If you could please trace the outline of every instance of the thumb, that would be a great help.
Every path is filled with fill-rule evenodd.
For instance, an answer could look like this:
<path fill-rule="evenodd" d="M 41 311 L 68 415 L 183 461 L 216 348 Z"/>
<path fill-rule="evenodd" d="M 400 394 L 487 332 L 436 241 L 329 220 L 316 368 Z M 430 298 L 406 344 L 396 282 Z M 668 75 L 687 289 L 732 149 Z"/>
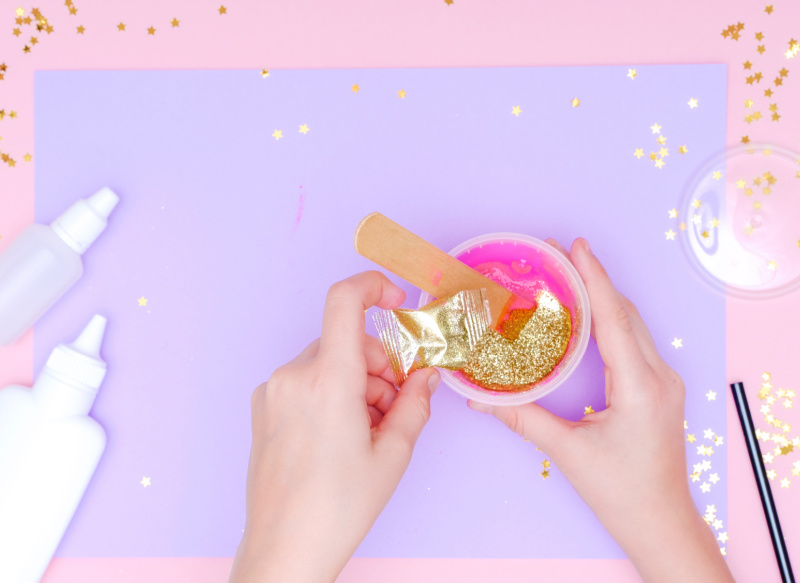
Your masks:
<path fill-rule="evenodd" d="M 440 373 L 434 368 L 426 368 L 413 372 L 403 384 L 390 408 L 385 414 L 379 426 L 379 441 L 391 441 L 395 445 L 407 448 L 409 456 L 419 436 L 430 417 L 430 400 L 440 381 Z"/>
<path fill-rule="evenodd" d="M 571 433 L 572 423 L 552 413 L 536 403 L 529 403 L 524 405 L 509 407 L 494 406 L 470 400 L 467 405 L 474 410 L 493 415 L 513 431 L 521 435 L 536 445 L 549 455 L 553 455 L 553 451 L 564 445 Z"/>

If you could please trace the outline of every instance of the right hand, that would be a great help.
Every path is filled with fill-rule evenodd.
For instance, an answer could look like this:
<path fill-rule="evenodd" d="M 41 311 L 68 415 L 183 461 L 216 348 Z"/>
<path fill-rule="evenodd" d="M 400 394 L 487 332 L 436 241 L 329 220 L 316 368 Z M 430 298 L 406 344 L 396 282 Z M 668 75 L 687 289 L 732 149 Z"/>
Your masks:
<path fill-rule="evenodd" d="M 592 332 L 605 365 L 606 410 L 588 414 L 578 422 L 566 421 L 534 403 L 513 407 L 496 407 L 469 401 L 471 409 L 492 414 L 514 431 L 536 444 L 553 462 L 569 481 L 628 555 L 646 582 L 726 582 L 733 581 L 711 531 L 695 508 L 689 491 L 683 429 L 685 392 L 682 380 L 660 357 L 651 336 L 634 305 L 614 288 L 606 272 L 583 239 L 576 239 L 569 253 L 554 240 L 547 241 L 570 259 L 585 283 L 590 299 L 592 315 Z"/>

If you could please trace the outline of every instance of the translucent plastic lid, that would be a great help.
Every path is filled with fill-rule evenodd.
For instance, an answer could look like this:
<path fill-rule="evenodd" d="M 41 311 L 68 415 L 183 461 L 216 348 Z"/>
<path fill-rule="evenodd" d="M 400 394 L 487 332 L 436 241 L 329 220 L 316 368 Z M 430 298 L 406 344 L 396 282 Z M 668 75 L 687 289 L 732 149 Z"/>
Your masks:
<path fill-rule="evenodd" d="M 767 298 L 785 294 L 800 286 L 800 155 L 780 147 L 761 144 L 733 147 L 713 157 L 692 176 L 683 194 L 677 213 L 679 237 L 691 263 L 704 278 L 721 291 L 742 297 Z"/>

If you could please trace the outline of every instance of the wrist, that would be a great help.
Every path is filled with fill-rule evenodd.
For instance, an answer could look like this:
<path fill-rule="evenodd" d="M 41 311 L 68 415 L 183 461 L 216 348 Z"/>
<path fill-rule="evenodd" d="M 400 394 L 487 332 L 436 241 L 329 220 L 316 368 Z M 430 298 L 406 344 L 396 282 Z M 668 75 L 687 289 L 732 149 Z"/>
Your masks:
<path fill-rule="evenodd" d="M 268 583 L 274 581 L 290 581 L 294 583 L 310 583 L 333 582 L 347 561 L 333 561 L 324 550 L 317 552 L 301 541 L 255 541 L 246 533 L 236 553 L 229 583 Z"/>

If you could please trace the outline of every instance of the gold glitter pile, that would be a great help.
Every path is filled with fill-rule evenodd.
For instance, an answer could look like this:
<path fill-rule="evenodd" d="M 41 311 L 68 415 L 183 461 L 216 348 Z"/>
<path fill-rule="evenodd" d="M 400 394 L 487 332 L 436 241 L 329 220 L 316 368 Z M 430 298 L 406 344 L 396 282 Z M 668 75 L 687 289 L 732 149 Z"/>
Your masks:
<path fill-rule="evenodd" d="M 488 330 L 477 344 L 463 372 L 472 382 L 487 389 L 512 392 L 525 390 L 549 374 L 564 357 L 571 335 L 571 319 L 569 311 L 549 292 L 543 291 L 537 295 L 537 307 L 532 310 L 514 310 L 503 324 L 500 331 Z"/>
<path fill-rule="evenodd" d="M 773 391 L 770 373 L 765 371 L 762 375 L 763 383 L 758 393 L 758 397 L 762 403 L 760 411 L 764 416 L 764 421 L 771 427 L 773 431 L 763 431 L 759 428 L 756 429 L 756 435 L 761 444 L 762 451 L 768 452 L 761 455 L 766 466 L 772 466 L 767 471 L 767 475 L 770 480 L 775 480 L 778 476 L 778 471 L 774 468 L 783 466 L 782 460 L 793 457 L 797 458 L 800 453 L 800 437 L 788 435 L 792 428 L 788 423 L 778 418 L 773 406 L 782 405 L 785 410 L 792 409 L 796 391 L 789 389 L 778 388 Z M 795 460 L 791 466 L 791 475 L 800 477 L 800 460 Z M 779 480 L 780 488 L 790 488 L 791 481 L 787 476 Z M 771 452 L 766 450 L 768 442 L 775 444 Z"/>

